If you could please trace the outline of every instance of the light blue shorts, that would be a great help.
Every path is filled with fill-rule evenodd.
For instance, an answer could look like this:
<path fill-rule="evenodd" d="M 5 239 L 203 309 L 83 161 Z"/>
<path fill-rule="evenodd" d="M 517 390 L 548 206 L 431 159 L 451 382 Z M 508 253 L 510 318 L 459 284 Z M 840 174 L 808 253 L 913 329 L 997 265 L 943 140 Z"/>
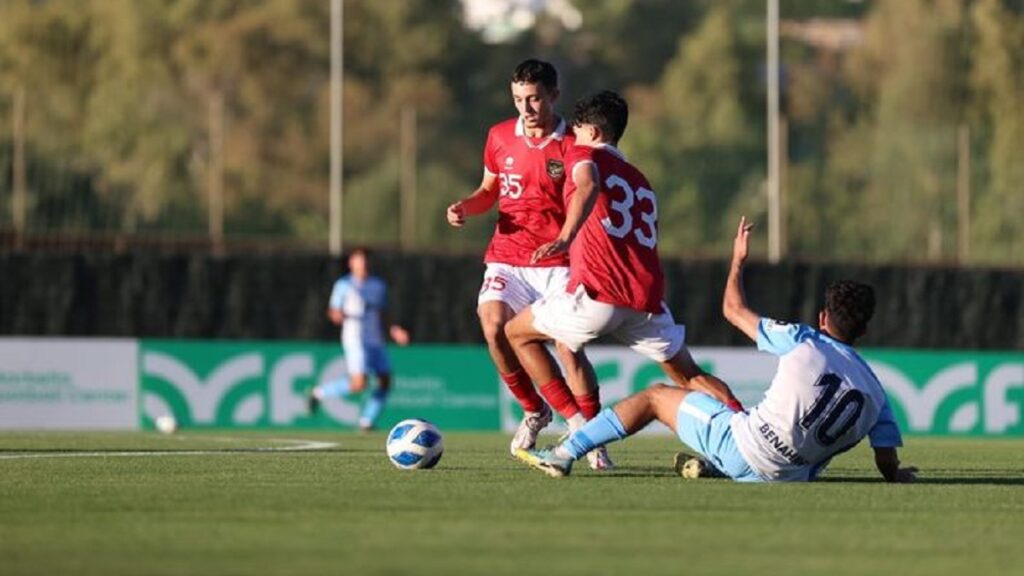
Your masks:
<path fill-rule="evenodd" d="M 676 431 L 681 441 L 707 459 L 719 470 L 734 480 L 744 482 L 760 482 L 764 481 L 747 463 L 738 449 L 734 440 L 730 423 L 734 412 L 719 401 L 703 393 L 690 392 L 678 407 Z"/>
<path fill-rule="evenodd" d="M 391 374 L 391 368 L 387 351 L 385 346 L 368 346 L 360 344 L 343 344 L 345 362 L 349 375 L 362 374 L 373 374 L 378 376 L 382 374 Z"/>

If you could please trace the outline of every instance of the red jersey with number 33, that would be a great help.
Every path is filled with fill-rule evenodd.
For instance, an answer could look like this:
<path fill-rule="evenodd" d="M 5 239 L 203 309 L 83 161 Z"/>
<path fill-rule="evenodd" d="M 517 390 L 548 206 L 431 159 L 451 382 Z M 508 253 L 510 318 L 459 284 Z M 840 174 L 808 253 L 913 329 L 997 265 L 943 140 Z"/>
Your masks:
<path fill-rule="evenodd" d="M 538 247 L 555 239 L 565 221 L 565 206 L 563 200 L 563 188 L 566 178 L 564 155 L 574 145 L 574 137 L 567 133 L 567 125 L 562 119 L 553 133 L 544 138 L 536 139 L 525 136 L 522 120 L 515 117 L 490 128 L 484 154 L 484 164 L 487 171 L 497 176 L 499 180 L 498 220 L 493 237 L 485 254 L 485 262 L 522 266 L 548 267 L 568 265 L 568 255 L 564 254 L 531 264 L 531 256 Z"/>
<path fill-rule="evenodd" d="M 570 248 L 570 276 L 568 291 L 573 293 L 581 283 L 592 298 L 598 301 L 656 314 L 663 312 L 664 277 L 657 251 L 657 205 L 655 195 L 646 177 L 613 146 L 604 145 L 597 148 L 576 146 L 567 154 L 566 165 L 570 179 L 566 187 L 567 205 L 576 188 L 572 178 L 573 170 L 579 164 L 592 163 L 597 167 L 599 191 L 593 210 L 582 226 Z"/>

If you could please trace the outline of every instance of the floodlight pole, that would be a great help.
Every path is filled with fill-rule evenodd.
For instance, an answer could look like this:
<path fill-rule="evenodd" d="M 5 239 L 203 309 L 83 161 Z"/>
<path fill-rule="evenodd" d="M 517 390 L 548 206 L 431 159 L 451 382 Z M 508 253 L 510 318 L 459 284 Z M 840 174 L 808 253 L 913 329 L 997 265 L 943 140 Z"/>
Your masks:
<path fill-rule="evenodd" d="M 771 263 L 779 262 L 782 255 L 781 226 L 780 153 L 779 147 L 780 123 L 779 50 L 779 11 L 778 0 L 767 0 L 767 84 L 768 164 L 767 194 L 768 198 L 768 258 Z"/>
<path fill-rule="evenodd" d="M 11 209 L 15 239 L 15 247 L 19 249 L 23 247 L 27 224 L 27 205 L 28 201 L 26 160 L 25 149 L 25 116 L 26 102 L 25 89 L 20 86 L 15 90 L 12 114 L 13 118 L 12 136 L 13 142 L 13 187 L 11 201 Z"/>
<path fill-rule="evenodd" d="M 329 205 L 329 251 L 331 255 L 338 256 L 342 253 L 343 198 L 342 193 L 343 159 L 343 0 L 331 0 L 331 45 L 330 49 L 331 61 L 330 86 L 330 172 Z"/>

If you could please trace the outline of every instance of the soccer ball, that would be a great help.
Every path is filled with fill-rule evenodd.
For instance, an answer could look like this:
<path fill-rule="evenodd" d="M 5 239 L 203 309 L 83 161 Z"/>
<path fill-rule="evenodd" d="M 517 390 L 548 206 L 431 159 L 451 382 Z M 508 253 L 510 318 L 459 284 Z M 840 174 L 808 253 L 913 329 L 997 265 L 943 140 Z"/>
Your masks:
<path fill-rule="evenodd" d="M 163 415 L 156 418 L 154 423 L 157 430 L 164 434 L 172 434 L 177 431 L 178 425 L 176 419 L 171 415 Z"/>
<path fill-rule="evenodd" d="M 396 467 L 407 470 L 432 468 L 437 464 L 443 454 L 443 440 L 440 432 L 433 424 L 421 419 L 408 419 L 400 422 L 394 426 L 388 435 L 386 447 L 388 457 Z"/>

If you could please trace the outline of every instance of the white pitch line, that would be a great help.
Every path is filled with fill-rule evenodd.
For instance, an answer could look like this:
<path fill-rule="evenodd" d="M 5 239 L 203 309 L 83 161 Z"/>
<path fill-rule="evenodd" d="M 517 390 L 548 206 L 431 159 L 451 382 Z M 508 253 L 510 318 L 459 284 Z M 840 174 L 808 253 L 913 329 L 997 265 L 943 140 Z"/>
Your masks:
<path fill-rule="evenodd" d="M 222 450 L 163 450 L 115 451 L 32 453 L 4 454 L 0 450 L 0 460 L 51 458 L 112 457 L 186 456 L 203 455 L 235 455 L 243 453 L 257 453 L 292 452 L 330 449 L 339 445 L 334 442 L 330 442 L 295 439 L 267 439 L 267 441 L 294 444 L 289 446 L 242 448 Z M 246 441 L 249 439 L 237 438 L 218 437 L 213 439 L 223 441 Z"/>

